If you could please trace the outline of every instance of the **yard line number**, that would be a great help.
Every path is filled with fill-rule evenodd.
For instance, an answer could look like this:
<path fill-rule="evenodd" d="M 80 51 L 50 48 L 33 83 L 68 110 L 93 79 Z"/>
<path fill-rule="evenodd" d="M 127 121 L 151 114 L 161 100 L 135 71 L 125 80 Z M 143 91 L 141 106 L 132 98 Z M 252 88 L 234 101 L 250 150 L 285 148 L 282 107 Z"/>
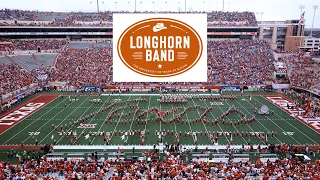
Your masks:
<path fill-rule="evenodd" d="M 293 136 L 294 132 L 282 132 L 283 134 L 289 136 Z"/>
<path fill-rule="evenodd" d="M 40 132 L 28 132 L 29 134 L 29 136 L 36 136 L 40 134 Z"/>

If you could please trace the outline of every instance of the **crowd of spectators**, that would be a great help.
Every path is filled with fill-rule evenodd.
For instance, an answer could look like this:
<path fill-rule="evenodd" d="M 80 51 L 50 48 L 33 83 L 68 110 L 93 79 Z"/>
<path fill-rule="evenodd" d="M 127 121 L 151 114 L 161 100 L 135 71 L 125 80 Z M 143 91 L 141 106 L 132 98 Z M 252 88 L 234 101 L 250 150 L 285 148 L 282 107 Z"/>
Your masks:
<path fill-rule="evenodd" d="M 48 39 L 40 40 L 33 40 L 27 39 L 29 40 L 24 40 L 18 39 L 20 40 L 13 40 L 13 43 L 16 49 L 19 50 L 25 51 L 28 50 L 37 50 L 39 46 L 40 49 L 41 47 L 41 50 L 54 50 L 61 49 L 61 47 L 67 43 L 65 40 Z"/>
<path fill-rule="evenodd" d="M 53 68 L 51 73 L 49 77 L 49 81 L 69 81 L 71 85 L 79 86 L 84 85 L 102 85 L 107 84 L 111 82 L 109 76 L 108 78 L 110 68 L 112 65 L 112 49 L 108 48 L 94 47 L 96 48 L 81 49 L 77 49 L 69 50 L 62 52 L 57 60 L 55 68 Z"/>
<path fill-rule="evenodd" d="M 320 83 L 320 62 L 315 61 L 311 60 L 311 56 L 305 56 L 303 52 L 298 54 L 294 54 L 286 56 L 285 61 L 286 65 L 288 69 L 288 73 L 291 85 L 301 88 L 306 89 L 310 89 L 311 87 Z"/>
<path fill-rule="evenodd" d="M 260 153 L 273 151 L 283 158 L 274 162 L 269 161 L 263 162 L 257 155 L 256 160 L 247 162 L 241 162 L 237 163 L 232 161 L 232 155 L 236 153 L 242 152 L 246 153 L 248 149 L 242 149 L 238 150 L 232 149 L 226 149 L 224 153 L 231 155 L 228 163 L 209 163 L 205 161 L 191 159 L 191 162 L 187 161 L 192 152 L 174 150 L 169 152 L 165 151 L 162 159 L 160 153 L 156 150 L 150 150 L 141 152 L 145 158 L 141 161 L 125 161 L 118 159 L 114 161 L 110 160 L 97 161 L 96 157 L 92 156 L 87 160 L 76 161 L 54 160 L 47 160 L 45 156 L 40 160 L 35 160 L 25 159 L 18 156 L 20 163 L 19 165 L 12 165 L 7 161 L 0 161 L 0 179 L 17 178 L 26 179 L 30 178 L 37 179 L 59 179 L 63 178 L 68 179 L 125 179 L 161 179 L 163 178 L 170 179 L 232 179 L 307 179 L 314 180 L 319 179 L 320 167 L 320 161 L 316 160 L 312 162 L 301 161 L 295 154 L 301 153 L 315 157 L 319 152 L 315 149 L 309 149 L 308 146 L 302 147 L 298 147 L 291 145 L 281 144 L 283 145 L 270 145 L 265 149 L 259 149 Z M 211 150 L 207 149 L 206 152 Z"/>
<path fill-rule="evenodd" d="M 67 13 L 48 12 L 32 11 L 13 10 L 5 9 L 0 11 L 0 20 L 13 20 L 17 19 L 19 22 L 10 23 L 8 22 L 1 24 L 4 26 L 103 26 L 112 26 L 113 13 L 120 13 L 108 11 L 96 13 L 85 13 L 81 12 L 73 13 L 75 12 Z M 211 12 L 207 12 L 208 18 L 207 18 L 210 26 L 236 26 L 240 27 L 245 26 L 257 26 L 257 22 L 255 16 L 253 12 L 229 12 L 213 11 Z M 156 13 L 152 11 L 146 11 L 144 12 L 133 12 L 136 13 Z M 186 12 L 189 13 L 204 13 L 202 12 Z M 165 12 L 168 13 L 178 13 L 176 12 Z M 129 13 L 125 11 L 121 13 Z M 92 23 L 85 23 L 90 22 Z"/>
<path fill-rule="evenodd" d="M 173 83 L 176 85 L 218 85 L 262 85 L 266 81 L 270 80 L 274 69 L 273 60 L 274 60 L 269 43 L 265 41 L 251 40 L 236 40 L 232 41 L 228 40 L 216 41 L 209 40 L 208 43 L 208 83 Z M 91 47 L 87 49 L 73 49 L 67 48 L 59 55 L 54 68 L 49 73 L 48 70 L 35 71 L 32 73 L 38 77 L 40 71 L 40 76 L 45 78 L 39 78 L 51 81 L 69 81 L 71 85 L 81 86 L 82 85 L 105 85 L 116 84 L 112 82 L 112 47 Z M 50 49 L 60 49 L 62 45 L 67 42 L 61 40 L 12 40 L 16 49 L 25 50 L 34 50 L 34 48 L 41 47 L 42 50 Z M 137 83 L 123 83 L 126 85 L 134 85 Z"/>
<path fill-rule="evenodd" d="M 272 74 L 274 72 L 275 68 L 273 63 L 274 59 L 270 45 L 267 41 L 251 40 L 237 40 L 233 41 L 227 40 L 221 41 L 208 41 L 208 68 L 209 66 L 208 79 L 209 83 L 215 84 L 234 85 L 260 85 L 267 81 L 271 80 Z"/>
<path fill-rule="evenodd" d="M 257 22 L 255 16 L 253 12 L 211 12 L 213 13 L 208 13 L 208 26 L 217 26 L 221 27 L 226 26 L 237 26 L 235 27 L 244 26 L 257 26 Z"/>
<path fill-rule="evenodd" d="M 1 43 L 0 41 L 0 52 L 3 51 L 9 51 L 9 52 L 14 50 L 14 45 L 11 43 Z"/>
<path fill-rule="evenodd" d="M 3 52 L 12 52 L 15 50 L 25 51 L 32 50 L 38 50 L 38 46 L 41 50 L 58 50 L 62 48 L 62 46 L 66 44 L 67 42 L 66 40 L 50 39 L 42 39 L 44 40 L 38 39 L 18 39 L 14 40 L 6 39 L 0 39 L 0 53 Z"/>
<path fill-rule="evenodd" d="M 234 41 L 225 40 L 223 41 L 208 41 L 208 64 L 209 68 L 208 77 L 208 84 L 223 85 L 262 85 L 266 81 L 270 80 L 273 72 L 275 69 L 273 63 L 273 57 L 269 43 L 265 41 L 240 40 Z M 67 50 L 60 55 L 57 61 L 55 69 L 49 76 L 49 81 L 70 81 L 72 85 L 82 85 L 86 84 L 95 85 L 105 85 L 112 84 L 112 77 L 110 76 L 112 73 L 112 48 L 106 48 L 94 47 L 96 48 Z M 188 83 L 174 83 L 181 85 L 188 85 Z M 229 67 L 227 71 L 225 68 Z"/>
<path fill-rule="evenodd" d="M 9 51 L 9 52 L 14 50 L 14 45 L 13 45 L 11 40 L 6 38 L 0 38 L 0 54 L 1 56 L 1 52 Z"/>
<path fill-rule="evenodd" d="M 13 64 L 9 65 L 8 65 L 1 63 L 0 64 L 0 93 L 1 95 L 9 93 L 14 91 L 31 84 L 36 82 L 36 80 L 34 76 L 28 72 L 27 73 L 24 69 L 23 71 L 19 66 Z"/>

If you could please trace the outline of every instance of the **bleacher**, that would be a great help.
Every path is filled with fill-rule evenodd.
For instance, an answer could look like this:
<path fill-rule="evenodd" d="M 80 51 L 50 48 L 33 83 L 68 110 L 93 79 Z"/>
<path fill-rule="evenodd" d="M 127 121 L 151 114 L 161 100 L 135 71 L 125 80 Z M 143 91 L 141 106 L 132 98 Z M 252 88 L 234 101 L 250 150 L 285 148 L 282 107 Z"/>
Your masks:
<path fill-rule="evenodd" d="M 39 14 L 35 15 L 38 16 L 36 17 L 44 21 L 51 21 L 56 17 L 52 14 Z"/>
<path fill-rule="evenodd" d="M 14 61 L 20 66 L 25 69 L 30 70 L 34 69 L 38 66 L 35 61 L 33 57 L 34 56 L 27 54 L 29 55 L 16 55 L 10 56 L 13 61 Z"/>
<path fill-rule="evenodd" d="M 37 66 L 32 56 L 32 55 L 27 54 L 29 55 L 16 55 L 10 56 L 12 60 L 18 64 L 20 66 L 25 69 L 30 70 L 35 69 Z"/>
<path fill-rule="evenodd" d="M 58 54 L 56 53 L 52 54 L 37 54 L 35 55 L 36 59 L 36 62 L 35 63 L 39 66 L 44 67 L 48 67 L 52 65 Z"/>
<path fill-rule="evenodd" d="M 68 46 L 70 47 L 68 48 L 79 49 L 84 49 L 92 47 L 91 46 L 91 44 L 86 42 L 70 42 Z"/>
<path fill-rule="evenodd" d="M 0 56 L 0 63 L 4 63 L 6 65 L 12 64 L 10 60 L 8 59 L 6 59 L 8 58 L 4 56 Z"/>
<path fill-rule="evenodd" d="M 112 48 L 112 43 L 93 43 L 92 46 L 95 47 L 99 47 Z"/>

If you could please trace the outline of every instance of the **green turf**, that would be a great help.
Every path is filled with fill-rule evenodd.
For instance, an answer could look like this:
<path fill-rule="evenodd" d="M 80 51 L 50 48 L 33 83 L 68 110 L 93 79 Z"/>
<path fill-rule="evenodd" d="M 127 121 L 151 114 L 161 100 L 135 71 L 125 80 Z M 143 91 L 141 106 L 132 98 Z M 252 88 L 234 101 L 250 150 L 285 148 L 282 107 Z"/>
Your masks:
<path fill-rule="evenodd" d="M 125 105 L 119 105 L 85 122 L 88 124 L 96 124 L 95 129 L 82 129 L 74 127 L 68 131 L 76 131 L 79 139 L 75 144 L 84 145 L 88 145 L 90 141 L 81 135 L 82 131 L 86 134 L 99 131 L 112 132 L 133 130 L 150 130 L 150 136 L 146 136 L 145 143 L 151 145 L 157 143 L 158 137 L 153 133 L 157 130 L 172 130 L 176 132 L 182 131 L 183 136 L 179 139 L 181 144 L 194 145 L 192 137 L 184 138 L 184 131 L 201 132 L 219 132 L 262 132 L 275 131 L 279 135 L 275 138 L 268 137 L 269 142 L 277 144 L 281 143 L 294 144 L 320 144 L 320 139 L 318 134 L 271 103 L 262 97 L 256 92 L 252 99 L 259 107 L 263 104 L 267 105 L 270 109 L 275 111 L 275 115 L 270 115 L 266 116 L 260 115 L 256 115 L 257 120 L 251 124 L 245 125 L 240 125 L 235 127 L 223 125 L 221 122 L 215 126 L 211 126 L 211 120 L 215 119 L 228 110 L 230 106 L 234 105 L 249 118 L 254 115 L 254 106 L 247 101 L 248 97 L 239 97 L 234 101 L 223 101 L 224 105 L 216 106 L 211 106 L 209 101 L 189 100 L 186 105 L 179 106 L 183 109 L 188 106 L 193 106 L 198 105 L 206 107 L 213 107 L 213 109 L 206 118 L 209 122 L 206 126 L 202 123 L 187 126 L 180 123 L 175 123 L 171 125 L 167 122 L 166 126 L 160 124 L 160 122 L 152 122 L 144 126 L 139 126 L 133 121 L 136 117 L 131 116 L 126 119 L 113 119 L 111 124 L 106 125 L 105 120 L 111 111 L 115 110 L 116 107 L 120 107 Z M 70 144 L 70 137 L 60 136 L 58 132 L 52 130 L 52 124 L 57 125 L 64 125 L 74 121 L 86 115 L 99 110 L 101 108 L 106 106 L 117 99 L 126 100 L 141 98 L 145 98 L 149 101 L 142 103 L 132 103 L 127 105 L 134 105 L 138 104 L 141 110 L 144 111 L 153 107 L 157 107 L 163 111 L 169 110 L 180 105 L 160 105 L 158 100 L 159 96 L 136 96 L 80 96 L 78 100 L 64 107 L 63 100 L 68 97 L 58 98 L 10 129 L 0 136 L 0 144 L 4 145 L 15 144 L 20 144 L 21 140 L 26 144 L 36 144 L 32 136 L 31 132 L 40 132 L 35 137 L 40 144 L 53 144 L 52 135 L 58 144 L 65 145 Z M 199 118 L 203 111 L 193 109 L 181 118 L 188 121 L 194 120 Z M 123 145 L 124 143 L 120 136 L 113 134 L 110 144 Z M 233 144 L 246 144 L 249 142 L 248 138 L 241 137 L 233 137 Z M 140 136 L 128 136 L 128 144 L 140 144 Z M 198 144 L 211 144 L 207 136 L 198 136 Z M 104 144 L 102 137 L 91 137 L 93 145 L 100 145 Z M 232 112 L 226 120 L 231 121 L 235 121 L 240 120 L 240 116 Z M 226 145 L 230 143 L 230 138 L 219 136 L 219 144 Z M 170 144 L 174 143 L 174 136 L 164 136 L 164 141 Z M 106 104 L 90 104 L 89 99 L 100 99 Z M 127 120 L 126 126 L 116 126 L 115 122 Z M 259 144 L 258 138 L 251 138 L 250 143 L 255 144 Z M 122 110 L 117 114 L 125 114 L 133 110 Z M 148 119 L 155 119 L 155 114 L 148 114 Z M 177 112 L 166 117 L 167 121 L 179 112 Z M 293 132 L 292 136 L 286 135 L 282 132 Z"/>

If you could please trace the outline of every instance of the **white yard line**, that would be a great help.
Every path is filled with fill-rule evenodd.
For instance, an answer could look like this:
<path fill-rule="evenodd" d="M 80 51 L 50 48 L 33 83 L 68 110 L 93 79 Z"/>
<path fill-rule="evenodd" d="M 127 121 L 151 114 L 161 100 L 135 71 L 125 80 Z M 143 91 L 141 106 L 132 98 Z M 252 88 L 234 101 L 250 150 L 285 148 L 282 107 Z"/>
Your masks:
<path fill-rule="evenodd" d="M 64 120 L 61 121 L 57 126 L 61 125 L 69 116 L 75 112 L 78 108 L 75 108 L 74 110 L 67 115 L 64 119 Z M 54 131 L 55 131 L 54 129 L 50 131 L 39 143 L 40 144 Z M 87 101 L 87 99 L 91 96 L 88 96 L 85 100 L 78 105 L 79 108 L 83 103 Z M 46 121 L 48 122 L 46 123 L 37 130 L 39 130 L 48 123 L 51 122 L 51 120 L 48 120 L 50 121 Z M 61 111 L 58 113 L 53 117 L 50 119 L 54 119 L 53 118 L 61 113 Z M 27 139 L 31 137 L 29 135 L 29 137 Z"/>
<path fill-rule="evenodd" d="M 306 137 L 312 141 L 316 144 L 318 144 L 318 143 L 304 133 L 298 129 L 290 123 L 288 121 L 284 121 L 288 123 L 286 124 L 288 124 L 298 131 Z M 282 119 L 284 119 L 282 117 L 275 112 L 275 116 L 276 115 Z M 262 103 L 261 103 L 257 98 L 257 100 L 260 104 L 264 104 Z M 275 124 L 279 127 L 278 124 L 273 122 Z M 284 109 L 279 108 L 282 110 Z M 284 129 L 283 132 L 285 132 Z"/>
<path fill-rule="evenodd" d="M 116 123 L 116 125 L 114 129 L 111 134 L 110 139 L 110 143 L 111 141 L 113 136 L 118 126 L 118 123 L 117 123 L 120 119 L 122 115 L 125 110 L 122 110 L 122 111 L 119 118 L 118 119 L 115 123 Z M 128 96 L 130 97 L 126 100 L 131 100 L 129 99 L 133 96 Z M 127 102 L 125 106 L 129 104 Z"/>
<path fill-rule="evenodd" d="M 243 108 L 244 108 L 245 111 L 246 111 L 251 115 L 255 116 L 256 115 L 252 114 L 245 108 L 243 106 L 242 104 L 238 102 L 238 99 L 234 100 Z M 272 132 L 262 124 L 258 119 L 257 117 L 256 120 L 266 131 L 267 129 L 267 132 Z M 274 138 L 281 144 L 283 143 L 275 136 Z M 250 128 L 253 132 L 253 129 L 247 124 Z"/>
<path fill-rule="evenodd" d="M 136 113 L 135 112 L 132 118 L 132 119 L 128 133 L 129 132 L 131 132 L 132 126 L 135 120 Z M 128 142 L 129 136 L 128 134 L 126 141 L 127 142 Z M 139 107 L 140 101 L 139 103 L 138 101 L 138 109 Z M 139 96 L 139 100 L 141 97 L 142 96 Z M 137 113 L 138 113 L 138 112 L 137 111 Z"/>
<path fill-rule="evenodd" d="M 225 117 L 228 119 L 228 120 L 239 134 L 241 134 L 237 128 L 235 127 L 237 126 L 234 126 L 232 121 L 230 120 L 228 116 Z M 248 143 L 245 139 L 245 138 L 241 136 L 245 143 L 248 144 Z M 221 111 L 223 114 L 224 112 L 219 105 L 218 107 Z M 230 106 L 229 103 L 228 105 Z M 237 115 L 239 116 L 238 113 Z M 240 118 L 241 118 L 241 117 L 240 116 Z M 232 133 L 232 132 L 231 131 L 231 133 Z M 228 139 L 228 138 L 227 137 L 227 139 Z M 230 142 L 229 141 L 229 143 L 230 143 Z"/>
<path fill-rule="evenodd" d="M 103 121 L 99 129 L 98 130 L 99 133 L 100 131 L 103 126 L 105 121 L 107 120 L 105 119 L 100 119 L 104 121 L 104 122 Z M 113 110 L 116 106 L 117 105 L 113 106 L 110 110 L 110 112 L 109 112 L 107 117 L 109 117 L 109 116 L 113 111 Z M 92 144 L 94 141 L 95 137 L 96 138 L 95 136 L 92 140 Z M 79 137 L 78 136 L 78 138 L 79 138 Z"/>
<path fill-rule="evenodd" d="M 203 121 L 201 121 L 202 125 L 203 125 L 205 130 L 207 134 L 208 136 L 209 134 L 209 133 L 206 127 L 206 126 Z M 195 108 L 199 116 L 200 119 L 201 115 L 202 114 L 200 114 L 198 109 L 196 108 Z M 191 98 L 194 105 L 195 107 L 196 105 L 194 101 L 193 98 Z"/>
<path fill-rule="evenodd" d="M 91 107 L 94 103 L 91 103 L 91 104 L 81 115 L 77 120 L 81 118 Z M 108 100 L 111 96 L 109 96 L 106 100 L 101 106 L 98 111 L 100 111 L 107 102 Z M 79 139 L 82 133 L 83 132 L 88 128 L 84 128 L 80 134 L 79 132 L 79 136 L 77 138 Z M 60 141 L 60 140 L 65 136 L 61 136 L 60 138 L 56 143 L 57 145 Z M 90 122 L 95 118 L 91 118 L 91 119 L 88 124 L 92 123 Z M 72 129 L 72 127 L 70 128 L 68 128 L 68 130 Z"/>
<path fill-rule="evenodd" d="M 18 135 L 26 129 L 32 125 L 36 122 L 41 119 L 41 117 L 45 116 L 46 114 L 53 110 L 54 109 L 51 109 L 47 111 L 38 118 L 33 121 L 17 133 L 16 133 L 11 137 L 4 143 L 2 144 L 5 144 Z M 60 105 L 63 101 L 60 102 L 56 105 L 54 106 L 56 106 Z M 52 100 L 50 103 L 53 102 Z M 44 105 L 43 107 L 45 107 Z"/>
<path fill-rule="evenodd" d="M 282 129 L 279 125 L 275 123 L 267 116 L 266 116 L 268 119 L 280 129 L 284 132 L 286 131 Z M 289 137 L 295 141 L 300 145 L 300 143 L 292 137 L 290 135 Z M 247 101 L 249 100 L 246 100 L 248 104 L 249 104 L 254 107 L 250 102 Z M 268 129 L 264 126 L 257 120 L 265 129 Z M 281 142 L 278 138 L 277 140 L 280 142 Z M 254 98 L 253 95 L 252 98 Z"/>
<path fill-rule="evenodd" d="M 147 111 L 150 109 L 151 96 L 150 96 L 148 104 Z M 144 131 L 146 132 L 147 127 L 147 123 L 145 123 L 145 127 Z M 148 112 L 146 117 L 145 119 L 147 122 L 148 118 L 149 112 Z M 161 131 L 161 121 L 160 123 L 160 133 Z"/>
<path fill-rule="evenodd" d="M 77 120 L 81 119 L 81 118 L 90 108 L 93 104 L 93 103 L 88 107 L 87 107 L 85 111 L 80 115 L 78 119 L 74 119 L 73 121 L 77 121 Z M 61 136 L 60 138 L 56 143 L 56 144 L 60 143 L 58 142 L 65 136 Z M 71 127 L 70 129 L 70 127 L 66 130 L 67 132 L 71 129 L 73 128 Z M 68 119 L 71 120 L 72 122 L 72 119 Z"/>
<path fill-rule="evenodd" d="M 224 132 L 219 123 L 219 121 L 217 124 L 219 127 L 222 133 Z M 229 139 L 225 136 L 224 135 L 225 139 L 228 141 L 229 145 L 230 143 Z M 206 106 L 209 107 L 211 107 L 207 105 L 205 101 L 203 101 Z M 214 117 L 213 113 L 210 111 L 210 114 Z M 214 118 L 214 120 L 215 120 L 215 119 Z"/>
<path fill-rule="evenodd" d="M 22 120 L 19 121 L 15 124 L 11 126 L 7 129 L 1 133 L 0 134 L 1 135 L 3 134 L 21 122 L 28 119 L 28 117 L 29 117 L 33 114 L 40 110 L 41 109 L 43 109 L 48 105 L 59 97 L 61 96 L 58 96 L 52 100 L 47 104 L 41 107 L 36 111 L 33 112 L 28 115 Z M 5 113 L 3 113 L 3 115 L 7 115 L 17 110 L 18 110 L 25 105 L 32 102 L 34 100 L 44 95 L 42 94 L 39 95 L 34 97 L 19 105 L 10 112 L 11 111 L 9 111 Z"/>
<path fill-rule="evenodd" d="M 176 125 L 175 120 L 173 120 L 174 124 L 175 132 L 177 135 L 178 131 L 177 133 L 177 129 Z M 173 113 L 173 119 L 175 117 L 174 114 L 174 110 Z M 173 105 L 172 104 L 172 109 L 174 109 Z"/>
<path fill-rule="evenodd" d="M 184 115 L 186 115 L 188 123 L 191 133 L 191 135 L 193 139 L 194 142 L 195 140 L 193 134 L 193 133 L 190 123 L 191 125 L 191 123 L 188 117 L 187 113 Z M 183 111 L 185 110 L 185 106 L 183 105 L 184 108 Z"/>

